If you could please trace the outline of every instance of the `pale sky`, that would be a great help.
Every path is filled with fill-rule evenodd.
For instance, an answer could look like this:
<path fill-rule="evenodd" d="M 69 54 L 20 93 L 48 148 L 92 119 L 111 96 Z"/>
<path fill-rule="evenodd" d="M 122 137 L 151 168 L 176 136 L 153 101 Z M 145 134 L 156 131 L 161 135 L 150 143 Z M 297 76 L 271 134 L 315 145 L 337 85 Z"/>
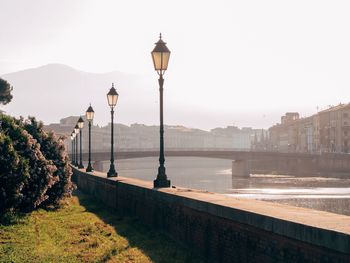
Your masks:
<path fill-rule="evenodd" d="M 153 69 L 150 53 L 161 31 L 171 53 L 169 68 L 165 76 L 166 108 L 169 112 L 167 123 L 186 124 L 194 127 L 205 128 L 235 124 L 241 126 L 270 126 L 279 120 L 279 116 L 288 111 L 298 111 L 304 116 L 315 113 L 317 105 L 321 109 L 329 105 L 350 102 L 350 1 L 260 1 L 206 0 L 196 1 L 183 1 L 151 0 L 147 1 L 65 0 L 0 0 L 0 75 L 11 72 L 50 63 L 62 63 L 84 71 L 101 73 L 115 70 L 154 78 L 157 90 L 157 76 Z M 206 116 L 217 121 L 212 125 L 207 123 Z M 183 114 L 178 116 L 173 112 L 177 110 Z"/>

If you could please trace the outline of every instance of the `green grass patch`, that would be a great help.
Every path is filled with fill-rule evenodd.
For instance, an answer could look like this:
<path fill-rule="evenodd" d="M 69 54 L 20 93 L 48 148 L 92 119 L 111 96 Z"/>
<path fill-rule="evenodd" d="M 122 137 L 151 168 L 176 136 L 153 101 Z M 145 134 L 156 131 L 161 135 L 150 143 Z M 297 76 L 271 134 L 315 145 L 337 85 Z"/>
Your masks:
<path fill-rule="evenodd" d="M 61 208 L 53 211 L 39 210 L 27 215 L 14 217 L 7 220 L 7 224 L 0 224 L 0 262 L 120 262 L 205 262 L 200 258 L 167 237 L 144 226 L 134 219 L 119 216 L 113 211 L 78 191 L 74 197 L 65 200 Z"/>

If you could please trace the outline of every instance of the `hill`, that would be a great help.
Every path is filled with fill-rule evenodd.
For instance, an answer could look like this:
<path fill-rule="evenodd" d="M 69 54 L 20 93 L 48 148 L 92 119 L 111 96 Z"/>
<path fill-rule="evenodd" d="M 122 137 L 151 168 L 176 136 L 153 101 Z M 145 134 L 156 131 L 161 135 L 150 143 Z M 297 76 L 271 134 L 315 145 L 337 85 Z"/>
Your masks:
<path fill-rule="evenodd" d="M 145 79 L 141 76 L 116 71 L 100 74 L 84 72 L 65 65 L 59 64 L 49 64 L 47 65 L 12 73 L 0 76 L 10 82 L 14 88 L 13 93 L 14 97 L 11 103 L 7 105 L 3 108 L 7 113 L 16 116 L 26 116 L 30 115 L 35 116 L 46 123 L 58 122 L 60 118 L 67 116 L 84 114 L 90 102 L 96 113 L 96 123 L 106 124 L 110 119 L 110 110 L 107 103 L 106 95 L 110 88 L 113 81 L 119 94 L 118 104 L 116 110 L 116 121 L 125 123 L 136 122 L 156 122 L 158 119 L 157 105 L 158 95 L 157 83 Z"/>

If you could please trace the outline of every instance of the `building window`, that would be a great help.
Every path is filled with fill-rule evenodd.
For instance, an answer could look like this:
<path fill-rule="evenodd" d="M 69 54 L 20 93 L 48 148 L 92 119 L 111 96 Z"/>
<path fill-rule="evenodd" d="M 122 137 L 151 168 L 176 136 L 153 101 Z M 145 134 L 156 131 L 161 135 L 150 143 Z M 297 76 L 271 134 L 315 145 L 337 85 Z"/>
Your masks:
<path fill-rule="evenodd" d="M 343 117 L 346 118 L 348 118 L 348 113 L 346 111 L 344 114 L 343 112 Z"/>

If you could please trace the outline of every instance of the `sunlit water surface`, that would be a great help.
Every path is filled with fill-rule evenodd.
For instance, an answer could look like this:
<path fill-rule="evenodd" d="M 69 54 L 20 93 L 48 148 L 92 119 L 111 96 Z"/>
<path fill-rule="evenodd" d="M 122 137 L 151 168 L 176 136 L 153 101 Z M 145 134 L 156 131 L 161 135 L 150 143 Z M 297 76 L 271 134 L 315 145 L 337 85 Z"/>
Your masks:
<path fill-rule="evenodd" d="M 187 157 L 167 157 L 166 162 L 167 176 L 171 179 L 172 185 L 203 190 L 213 192 L 222 193 L 230 196 L 253 199 L 257 199 L 299 206 L 341 214 L 350 215 L 350 178 L 309 177 L 278 175 L 262 175 L 254 174 L 249 178 L 232 178 L 231 171 L 231 161 L 222 159 Z M 151 181 L 156 177 L 158 165 L 158 158 L 149 157 L 133 159 L 118 160 L 116 164 L 119 176 L 135 178 Z M 109 161 L 103 162 L 103 168 L 105 172 L 109 169 Z"/>

